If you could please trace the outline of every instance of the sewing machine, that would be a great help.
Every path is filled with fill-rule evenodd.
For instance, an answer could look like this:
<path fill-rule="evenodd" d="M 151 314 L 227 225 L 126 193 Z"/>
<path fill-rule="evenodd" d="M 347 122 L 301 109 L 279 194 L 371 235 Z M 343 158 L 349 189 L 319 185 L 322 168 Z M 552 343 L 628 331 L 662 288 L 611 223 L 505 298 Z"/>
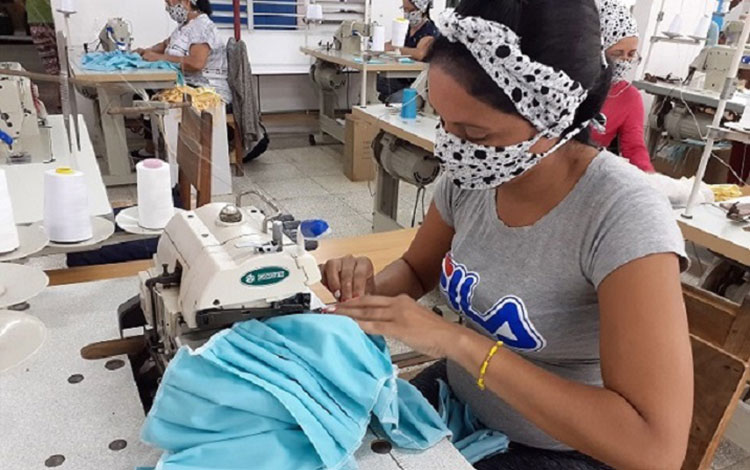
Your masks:
<path fill-rule="evenodd" d="M 47 113 L 43 103 L 39 100 L 33 84 L 30 79 L 18 76 L 8 76 L 0 75 L 0 131 L 6 135 L 0 145 L 0 162 L 18 163 L 38 162 L 52 158 L 50 130 L 46 120 Z M 0 63 L 0 68 L 23 71 L 23 67 L 19 64 L 14 62 Z"/>
<path fill-rule="evenodd" d="M 232 204 L 212 203 L 193 211 L 177 213 L 166 227 L 159 241 L 153 268 L 139 273 L 140 296 L 125 303 L 119 308 L 121 329 L 144 325 L 152 357 L 162 371 L 181 345 L 197 348 L 215 333 L 240 321 L 279 315 L 309 312 L 314 305 L 309 287 L 322 279 L 316 260 L 308 251 L 304 238 L 297 235 L 299 223 L 290 217 L 268 217 L 255 208 L 239 208 Z M 132 323 L 141 314 L 145 324 Z"/>
<path fill-rule="evenodd" d="M 723 88 L 727 72 L 730 67 L 736 46 L 718 45 L 714 46 L 708 46 L 702 49 L 698 56 L 694 59 L 689 68 L 688 83 L 696 70 L 706 74 L 704 85 L 704 89 L 712 91 L 721 92 Z M 750 70 L 750 49 L 746 48 L 745 55 L 740 66 L 740 70 Z"/>
<path fill-rule="evenodd" d="M 363 52 L 362 47 L 362 39 L 371 36 L 372 24 L 350 20 L 342 22 L 334 35 L 334 48 L 341 51 L 345 54 L 359 55 Z"/>
<path fill-rule="evenodd" d="M 107 52 L 118 51 L 130 52 L 133 40 L 130 24 L 121 18 L 110 18 L 99 34 L 99 39 L 102 49 Z"/>

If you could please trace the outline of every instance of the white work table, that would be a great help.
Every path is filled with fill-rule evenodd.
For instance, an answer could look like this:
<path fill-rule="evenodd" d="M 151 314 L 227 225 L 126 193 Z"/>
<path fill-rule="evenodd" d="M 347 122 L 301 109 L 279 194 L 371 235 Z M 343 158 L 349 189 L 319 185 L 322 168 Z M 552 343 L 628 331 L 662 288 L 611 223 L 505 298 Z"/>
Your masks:
<path fill-rule="evenodd" d="M 711 250 L 727 258 L 743 264 L 750 267 L 750 232 L 744 230 L 749 224 L 732 221 L 726 217 L 726 212 L 715 204 L 703 204 L 694 208 L 692 220 L 682 217 L 683 209 L 675 211 L 676 217 L 683 234 L 686 239 Z M 750 202 L 750 197 L 741 198 L 746 202 Z"/>
<path fill-rule="evenodd" d="M 145 417 L 127 356 L 121 356 L 107 360 L 88 361 L 81 358 L 79 349 L 91 343 L 119 337 L 116 312 L 118 306 L 138 292 L 137 277 L 74 284 L 49 288 L 30 302 L 32 308 L 27 312 L 38 317 L 48 327 L 48 339 L 38 353 L 24 363 L 0 376 L 0 421 L 3 425 L 3 437 L 0 442 L 3 470 L 28 470 L 45 468 L 45 461 L 53 456 L 64 456 L 66 462 L 58 468 L 80 470 L 131 470 L 155 465 L 161 453 L 141 443 L 138 437 Z M 356 456 L 360 470 L 473 470 L 471 466 L 449 442 L 444 441 L 426 452 L 416 453 L 394 449 L 388 454 L 377 454 L 369 449 L 375 437 L 369 433 Z M 125 365 L 113 371 L 104 366 L 113 359 L 123 361 Z M 121 450 L 110 450 L 115 441 L 125 441 L 126 447 Z M 84 376 L 79 383 L 68 383 L 74 375 Z"/>
<path fill-rule="evenodd" d="M 384 53 L 375 58 L 370 54 L 366 54 L 371 60 L 364 61 L 363 56 L 345 53 L 339 50 L 302 47 L 301 52 L 323 63 L 335 64 L 339 68 L 344 68 L 361 72 L 361 106 L 367 106 L 378 102 L 377 79 L 378 74 L 382 74 L 388 78 L 407 78 L 414 79 L 427 67 L 426 63 L 415 61 L 401 62 L 396 58 Z M 345 133 L 344 126 L 336 119 L 337 97 L 335 93 L 321 88 L 319 92 L 320 126 L 320 133 L 329 135 L 340 142 L 345 143 Z"/>
<path fill-rule="evenodd" d="M 419 114 L 415 120 L 404 120 L 400 115 L 400 106 L 388 106 L 384 104 L 363 107 L 354 107 L 353 115 L 360 118 L 377 127 L 424 149 L 429 152 L 433 152 L 439 120 L 437 116 Z"/>
<path fill-rule="evenodd" d="M 44 217 L 44 173 L 48 170 L 64 166 L 71 166 L 83 172 L 87 181 L 90 208 L 92 216 L 110 216 L 112 211 L 101 174 L 83 116 L 79 116 L 81 135 L 81 152 L 75 150 L 75 162 L 71 156 L 63 116 L 59 115 L 48 116 L 48 122 L 51 128 L 50 134 L 53 154 L 55 158 L 55 162 L 45 163 L 40 162 L 9 164 L 0 161 L 0 166 L 6 171 L 16 224 L 29 224 L 42 221 Z"/>

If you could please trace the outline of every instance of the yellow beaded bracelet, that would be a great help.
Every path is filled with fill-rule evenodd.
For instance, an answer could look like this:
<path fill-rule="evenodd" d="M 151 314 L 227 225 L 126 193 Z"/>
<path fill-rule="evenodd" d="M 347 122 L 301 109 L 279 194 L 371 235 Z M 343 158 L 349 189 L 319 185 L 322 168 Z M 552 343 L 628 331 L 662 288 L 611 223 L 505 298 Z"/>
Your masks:
<path fill-rule="evenodd" d="M 488 354 L 480 369 L 479 377 L 477 381 L 477 385 L 480 390 L 484 391 L 486 387 L 484 379 L 491 360 L 497 352 L 503 345 L 503 341 L 498 341 L 491 349 Z"/>

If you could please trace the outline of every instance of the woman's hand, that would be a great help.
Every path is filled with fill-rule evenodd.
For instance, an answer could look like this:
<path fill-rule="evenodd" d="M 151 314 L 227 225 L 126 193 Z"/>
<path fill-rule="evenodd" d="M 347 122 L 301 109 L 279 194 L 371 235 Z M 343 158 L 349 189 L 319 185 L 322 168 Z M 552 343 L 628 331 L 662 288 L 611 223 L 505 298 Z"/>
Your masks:
<path fill-rule="evenodd" d="M 143 54 L 147 51 L 151 49 L 138 48 L 133 51 L 133 52 L 139 55 L 143 56 Z"/>
<path fill-rule="evenodd" d="M 150 62 L 155 62 L 161 60 L 162 60 L 162 54 L 160 54 L 150 50 L 145 50 L 141 55 L 143 59 L 144 60 Z"/>
<path fill-rule="evenodd" d="M 457 343 L 466 330 L 456 324 L 450 323 L 419 304 L 413 299 L 405 294 L 397 297 L 366 296 L 328 308 L 326 312 L 347 316 L 355 320 L 367 334 L 381 335 L 401 341 L 415 350 L 435 358 L 447 357 L 449 346 Z"/>
<path fill-rule="evenodd" d="M 350 255 L 343 258 L 334 259 L 329 261 L 320 267 L 322 275 L 322 283 L 334 296 L 338 300 L 344 302 L 366 295 L 371 295 L 376 293 L 374 268 L 371 259 L 364 257 L 354 257 Z"/>
<path fill-rule="evenodd" d="M 392 41 L 391 43 L 390 41 L 385 44 L 385 51 L 387 52 L 391 52 L 397 50 L 397 48 L 392 45 Z"/>

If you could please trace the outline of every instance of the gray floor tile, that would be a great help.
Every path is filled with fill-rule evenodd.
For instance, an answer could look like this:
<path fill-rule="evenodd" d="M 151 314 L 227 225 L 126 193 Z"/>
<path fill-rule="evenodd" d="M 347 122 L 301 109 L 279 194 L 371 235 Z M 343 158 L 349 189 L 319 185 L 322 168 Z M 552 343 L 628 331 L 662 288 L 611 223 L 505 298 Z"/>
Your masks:
<path fill-rule="evenodd" d="M 361 216 L 355 214 L 354 216 L 343 218 L 330 218 L 326 219 L 333 231 L 332 236 L 334 238 L 341 238 L 364 235 L 372 233 L 372 227 L 371 222 Z"/>
<path fill-rule="evenodd" d="M 135 185 L 129 185 L 127 186 L 123 186 L 113 187 L 107 188 L 107 192 L 110 203 L 136 203 L 137 197 L 137 191 Z"/>
<path fill-rule="evenodd" d="M 341 194 L 367 190 L 368 186 L 366 182 L 352 182 L 344 174 L 337 174 L 339 175 L 321 176 L 316 176 L 312 177 L 315 181 L 325 188 L 330 194 Z"/>
<path fill-rule="evenodd" d="M 367 215 L 371 216 L 373 211 L 374 199 L 369 190 L 365 189 L 352 193 L 348 193 L 337 195 L 345 203 L 361 215 Z"/>
<path fill-rule="evenodd" d="M 343 171 L 342 165 L 332 157 L 327 155 L 321 155 L 308 160 L 296 161 L 292 163 L 298 170 L 306 176 L 320 176 L 341 175 Z"/>
<path fill-rule="evenodd" d="M 735 469 L 732 466 L 750 459 L 750 455 L 741 448 L 732 442 L 726 439 L 724 439 L 719 446 L 715 455 L 713 464 L 714 470 L 724 470 L 728 468 Z"/>
<path fill-rule="evenodd" d="M 334 219 L 356 218 L 358 214 L 337 197 L 330 195 L 310 197 L 283 199 L 278 201 L 283 207 L 298 219 L 320 218 L 325 220 Z"/>
<path fill-rule="evenodd" d="M 291 163 L 283 162 L 266 163 L 260 162 L 252 162 L 245 166 L 245 173 L 246 177 L 250 177 L 253 181 L 262 182 L 280 181 L 304 177 L 307 176 Z"/>
<path fill-rule="evenodd" d="M 281 181 L 258 181 L 258 186 L 273 198 L 277 200 L 295 198 L 303 198 L 328 195 L 328 192 L 319 184 L 311 178 L 297 178 L 295 179 L 289 179 Z"/>
<path fill-rule="evenodd" d="M 721 470 L 750 470 L 750 458 L 741 461 L 735 464 L 730 466 L 723 469 Z"/>

